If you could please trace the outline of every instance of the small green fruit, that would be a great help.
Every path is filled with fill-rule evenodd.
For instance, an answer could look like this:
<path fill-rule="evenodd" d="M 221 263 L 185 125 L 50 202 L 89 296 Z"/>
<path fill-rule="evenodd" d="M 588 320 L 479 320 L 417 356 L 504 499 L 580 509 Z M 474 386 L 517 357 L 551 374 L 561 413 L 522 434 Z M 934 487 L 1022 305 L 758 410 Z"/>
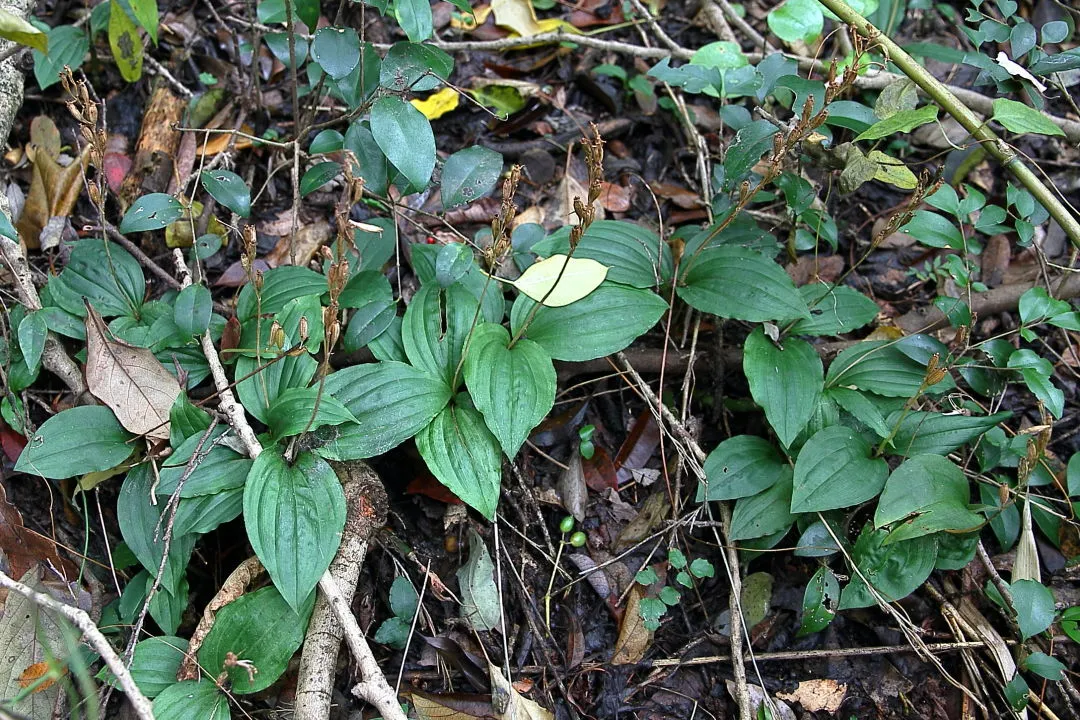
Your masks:
<path fill-rule="evenodd" d="M 575 524 L 575 520 L 573 516 L 567 515 L 560 521 L 559 528 L 562 533 L 568 533 L 572 531 Z"/>
<path fill-rule="evenodd" d="M 583 547 L 586 543 L 587 539 L 585 533 L 578 531 L 573 534 L 570 539 L 569 542 L 573 547 L 578 548 Z"/>

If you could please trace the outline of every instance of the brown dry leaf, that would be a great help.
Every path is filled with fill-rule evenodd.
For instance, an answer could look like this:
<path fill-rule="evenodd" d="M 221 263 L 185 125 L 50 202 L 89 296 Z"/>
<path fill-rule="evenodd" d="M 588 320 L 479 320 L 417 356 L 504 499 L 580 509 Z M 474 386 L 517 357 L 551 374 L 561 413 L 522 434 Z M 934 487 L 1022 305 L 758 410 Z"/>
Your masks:
<path fill-rule="evenodd" d="M 624 17 L 621 4 L 611 2 L 611 0 L 580 0 L 575 6 L 569 17 L 569 22 L 574 26 L 581 29 L 599 25 L 612 25 L 624 22 Z"/>
<path fill-rule="evenodd" d="M 770 700 L 767 692 L 758 685 L 747 684 L 747 692 L 751 714 L 757 717 L 762 707 L 768 707 L 774 720 L 796 720 L 796 715 L 786 703 L 778 700 Z M 725 681 L 728 692 L 733 699 L 738 699 L 738 693 L 734 681 Z"/>
<path fill-rule="evenodd" d="M 585 481 L 582 459 L 579 452 L 572 452 L 566 469 L 561 475 L 557 485 L 557 489 L 563 506 L 569 514 L 573 516 L 578 522 L 584 522 L 588 493 Z"/>
<path fill-rule="evenodd" d="M 52 217 L 66 217 L 70 215 L 83 187 L 82 181 L 89 159 L 89 145 L 85 146 L 81 155 L 67 166 L 60 165 L 60 135 L 53 121 L 45 116 L 39 116 L 32 121 L 30 134 L 31 140 L 26 149 L 28 157 L 33 163 L 32 180 L 22 213 L 16 225 L 21 239 L 28 248 L 35 249 L 40 246 L 40 235 Z"/>
<path fill-rule="evenodd" d="M 488 720 L 496 717 L 492 712 L 489 696 L 467 695 L 463 694 L 447 695 L 435 695 L 413 690 L 409 692 L 418 720 Z"/>
<path fill-rule="evenodd" d="M 815 679 L 800 682 L 792 693 L 777 693 L 777 697 L 784 700 L 799 703 L 807 712 L 816 712 L 823 711 L 834 714 L 839 708 L 846 696 L 847 685 L 831 679 Z"/>
<path fill-rule="evenodd" d="M 647 498 L 638 514 L 620 533 L 613 548 L 617 552 L 621 552 L 635 545 L 646 538 L 664 522 L 670 509 L 670 505 L 665 492 L 657 492 Z"/>
<path fill-rule="evenodd" d="M 331 229 L 329 223 L 325 220 L 318 220 L 310 223 L 300 223 L 296 234 L 294 243 L 290 243 L 291 226 L 288 233 L 282 235 L 279 241 L 274 248 L 266 257 L 267 262 L 273 267 L 292 264 L 292 250 L 291 245 L 295 244 L 295 265 L 306 266 L 318 250 L 331 236 Z"/>
<path fill-rule="evenodd" d="M 580 221 L 573 209 L 574 198 L 580 198 L 583 202 L 587 197 L 587 192 L 584 186 L 568 172 L 563 178 L 556 193 L 557 208 L 553 215 L 552 221 L 559 221 L 563 224 L 578 225 Z M 594 220 L 604 220 L 605 209 L 600 199 L 594 202 Z"/>
<path fill-rule="evenodd" d="M 215 133 L 209 135 L 209 139 L 199 138 L 196 148 L 196 156 L 212 156 L 221 153 L 227 148 L 232 137 L 232 133 Z M 238 151 L 249 148 L 254 144 L 248 137 L 238 136 L 231 149 Z M 246 135 L 251 135 L 254 131 L 252 127 L 245 123 L 238 130 Z"/>
<path fill-rule="evenodd" d="M 178 382 L 157 359 L 149 349 L 132 346 L 106 338 L 107 329 L 101 316 L 87 303 L 88 316 L 86 321 L 87 343 L 86 379 L 89 391 L 112 410 L 123 427 L 134 434 L 167 440 L 169 436 L 169 415 L 171 407 L 181 390 Z"/>
<path fill-rule="evenodd" d="M 631 200 L 633 193 L 633 187 L 609 183 L 605 181 L 601 183 L 601 193 L 598 201 L 610 212 L 625 212 L 629 210 L 631 206 Z"/>
<path fill-rule="evenodd" d="M 55 542 L 26 528 L 19 510 L 7 500 L 7 494 L 4 485 L 0 483 L 0 554 L 7 558 L 11 577 L 21 577 L 39 562 L 50 565 L 60 574 L 66 578 L 75 578 L 78 574 L 77 568 L 57 555 Z"/>
<path fill-rule="evenodd" d="M 699 194 L 695 193 L 688 189 L 676 184 L 657 181 L 652 181 L 648 185 L 658 197 L 670 200 L 677 206 L 684 209 L 699 209 L 705 204 Z"/>
<path fill-rule="evenodd" d="M 643 619 L 639 610 L 640 602 L 643 596 L 643 588 L 635 583 L 629 594 L 613 656 L 611 660 L 612 664 L 632 664 L 640 661 L 651 644 L 653 633 L 645 628 Z"/>
<path fill-rule="evenodd" d="M 495 717 L 501 720 L 553 720 L 553 714 L 534 701 L 522 696 L 515 687 L 506 680 L 498 666 L 489 663 L 489 669 L 492 691 L 492 707 L 495 711 Z"/>

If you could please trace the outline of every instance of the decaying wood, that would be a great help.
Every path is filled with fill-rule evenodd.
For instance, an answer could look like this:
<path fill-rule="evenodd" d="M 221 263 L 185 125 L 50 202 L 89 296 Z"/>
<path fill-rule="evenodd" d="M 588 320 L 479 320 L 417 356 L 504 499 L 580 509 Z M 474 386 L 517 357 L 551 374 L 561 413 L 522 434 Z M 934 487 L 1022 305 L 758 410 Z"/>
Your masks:
<path fill-rule="evenodd" d="M 166 85 L 162 84 L 153 92 L 145 114 L 137 142 L 132 168 L 122 184 L 119 195 L 122 203 L 125 208 L 143 194 L 167 191 L 173 176 L 174 164 L 182 134 L 176 128 L 180 123 L 185 105 L 184 100 L 174 94 Z"/>

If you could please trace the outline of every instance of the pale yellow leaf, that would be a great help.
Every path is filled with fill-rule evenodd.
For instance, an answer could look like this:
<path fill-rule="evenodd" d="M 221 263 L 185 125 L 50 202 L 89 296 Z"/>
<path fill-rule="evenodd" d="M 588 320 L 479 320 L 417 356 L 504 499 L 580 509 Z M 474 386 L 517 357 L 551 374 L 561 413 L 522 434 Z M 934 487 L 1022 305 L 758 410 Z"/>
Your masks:
<path fill-rule="evenodd" d="M 48 53 L 48 36 L 29 22 L 5 9 L 0 8 L 0 37 L 38 50 L 44 53 Z"/>
<path fill-rule="evenodd" d="M 451 88 L 442 88 L 425 99 L 414 98 L 409 102 L 429 120 L 434 120 L 450 112 L 458 107 L 460 100 L 458 92 Z"/>
<path fill-rule="evenodd" d="M 917 185 L 917 177 L 901 160 L 894 158 L 877 149 L 868 153 L 867 158 L 877 165 L 875 179 L 895 186 L 905 190 L 913 190 Z"/>
<path fill-rule="evenodd" d="M 523 696 L 517 690 L 506 678 L 497 666 L 489 662 L 489 673 L 491 681 L 492 695 L 492 707 L 495 717 L 499 720 L 553 720 L 552 713 L 534 701 Z"/>
<path fill-rule="evenodd" d="M 478 25 L 483 25 L 491 11 L 491 5 L 484 5 L 474 8 L 471 14 L 456 12 L 451 13 L 450 27 L 454 29 L 469 31 L 475 29 Z"/>
<path fill-rule="evenodd" d="M 529 36 L 538 34 L 542 32 L 530 0 L 493 0 L 491 7 L 495 17 L 496 24 L 513 31 L 522 36 Z"/>
<path fill-rule="evenodd" d="M 542 33 L 561 31 L 573 34 L 583 34 L 580 30 L 565 20 L 558 18 L 545 18 L 537 21 L 537 26 Z"/>
<path fill-rule="evenodd" d="M 532 299 L 549 307 L 559 307 L 568 305 L 587 296 L 601 284 L 606 277 L 609 268 L 594 260 L 585 258 L 569 258 L 565 255 L 557 254 L 533 264 L 512 284 L 519 290 Z"/>

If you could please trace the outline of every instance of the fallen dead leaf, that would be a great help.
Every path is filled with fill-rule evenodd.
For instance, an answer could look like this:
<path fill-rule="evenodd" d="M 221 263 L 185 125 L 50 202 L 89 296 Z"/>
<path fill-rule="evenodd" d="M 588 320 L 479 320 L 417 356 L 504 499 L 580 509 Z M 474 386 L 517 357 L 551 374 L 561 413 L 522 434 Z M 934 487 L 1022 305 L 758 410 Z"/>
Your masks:
<path fill-rule="evenodd" d="M 283 265 L 292 264 L 292 250 L 291 245 L 295 244 L 295 265 L 306 266 L 318 250 L 331 236 L 331 229 L 328 222 L 320 219 L 314 222 L 299 224 L 294 243 L 290 243 L 291 226 L 287 233 L 283 234 L 275 247 L 266 257 L 267 262 L 274 267 Z"/>
<path fill-rule="evenodd" d="M 608 212 L 625 212 L 629 210 L 631 206 L 631 200 L 633 193 L 632 187 L 605 182 L 601 183 L 601 192 L 599 201 Z"/>
<path fill-rule="evenodd" d="M 632 664 L 640 661 L 651 644 L 653 633 L 645 628 L 639 608 L 643 593 L 641 586 L 635 584 L 630 591 L 615 647 L 615 652 L 611 660 L 612 664 Z"/>
<path fill-rule="evenodd" d="M 750 683 L 747 687 L 747 693 L 750 706 L 751 715 L 758 717 L 760 708 L 768 707 L 774 720 L 797 720 L 794 712 L 785 702 L 777 700 L 770 700 L 767 693 L 759 686 Z M 733 698 L 738 699 L 738 695 L 734 681 L 727 680 L 726 686 L 729 693 Z"/>
<path fill-rule="evenodd" d="M 83 188 L 82 179 L 89 161 L 89 145 L 85 146 L 80 156 L 65 166 L 60 164 L 60 135 L 55 123 L 47 116 L 39 116 L 32 121 L 30 134 L 31 140 L 26 149 L 33 166 L 31 183 L 22 212 L 16 225 L 22 242 L 30 249 L 39 248 L 41 232 L 53 217 L 65 218 L 70 215 Z"/>
<path fill-rule="evenodd" d="M 0 484 L 0 554 L 7 558 L 9 568 L 8 572 L 14 577 L 20 577 L 40 562 L 51 566 L 64 578 L 76 578 L 78 573 L 76 566 L 57 555 L 55 542 L 25 527 L 19 510 L 7 500 L 7 492 L 3 484 Z"/>
<path fill-rule="evenodd" d="M 792 693 L 777 693 L 777 697 L 784 700 L 799 703 L 807 712 L 816 712 L 823 711 L 834 714 L 839 708 L 846 696 L 847 685 L 831 679 L 815 679 L 800 682 Z"/>
<path fill-rule="evenodd" d="M 499 667 L 489 662 L 489 669 L 492 691 L 492 707 L 495 711 L 495 717 L 501 720 L 553 720 L 553 714 L 534 701 L 521 695 L 515 687 L 503 675 Z"/>
<path fill-rule="evenodd" d="M 171 407 L 181 390 L 178 382 L 147 348 L 139 348 L 110 339 L 105 335 L 108 331 L 101 316 L 87 303 L 88 316 L 86 320 L 87 348 L 86 378 L 89 391 L 112 410 L 123 427 L 134 434 L 165 440 L 169 438 L 169 416 Z"/>
<path fill-rule="evenodd" d="M 684 209 L 696 209 L 700 208 L 704 205 L 703 201 L 699 195 L 681 186 L 671 183 L 666 183 L 658 181 L 652 181 L 648 185 L 658 197 L 670 200 L 677 206 Z"/>

